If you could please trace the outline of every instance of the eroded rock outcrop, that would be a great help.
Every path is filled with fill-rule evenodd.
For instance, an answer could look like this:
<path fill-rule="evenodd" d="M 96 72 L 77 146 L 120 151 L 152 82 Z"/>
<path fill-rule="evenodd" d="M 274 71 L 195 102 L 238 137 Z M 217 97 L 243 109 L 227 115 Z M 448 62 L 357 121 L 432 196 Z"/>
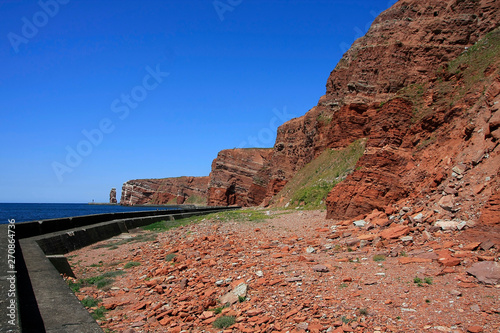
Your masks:
<path fill-rule="evenodd" d="M 123 184 L 120 202 L 120 204 L 125 205 L 152 204 L 206 204 L 206 200 L 208 187 L 209 177 L 177 177 L 175 178 L 153 179 L 144 179 L 130 180 Z"/>
<path fill-rule="evenodd" d="M 263 167 L 272 152 L 272 149 L 258 148 L 252 148 L 248 149 L 230 149 L 219 152 L 217 158 L 213 160 L 208 193 L 208 205 L 217 206 L 235 205 L 246 206 L 250 206 L 259 205 L 265 197 L 266 192 L 266 188 L 261 179 L 259 179 L 257 174 Z"/>
<path fill-rule="evenodd" d="M 109 203 L 114 204 L 118 203 L 117 202 L 116 195 L 116 188 L 112 188 L 110 192 L 110 196 Z"/>

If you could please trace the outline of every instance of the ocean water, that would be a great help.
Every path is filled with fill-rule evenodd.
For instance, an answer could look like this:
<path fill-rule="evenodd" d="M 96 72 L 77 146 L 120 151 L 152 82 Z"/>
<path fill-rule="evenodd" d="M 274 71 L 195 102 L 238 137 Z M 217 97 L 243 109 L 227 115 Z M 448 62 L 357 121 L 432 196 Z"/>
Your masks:
<path fill-rule="evenodd" d="M 153 210 L 169 210 L 174 208 L 162 206 L 147 206 L 149 207 L 139 206 L 130 207 L 115 205 L 94 205 L 78 203 L 0 203 L 0 224 L 8 223 L 9 219 L 13 219 L 17 222 L 21 222 L 46 219 L 50 219 L 77 216 L 118 212 L 127 212 Z"/>

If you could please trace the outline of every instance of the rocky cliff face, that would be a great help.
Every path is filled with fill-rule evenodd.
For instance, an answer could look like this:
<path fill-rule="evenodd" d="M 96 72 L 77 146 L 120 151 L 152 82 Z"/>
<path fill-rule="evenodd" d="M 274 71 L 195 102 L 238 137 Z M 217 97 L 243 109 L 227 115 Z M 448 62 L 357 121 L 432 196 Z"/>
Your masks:
<path fill-rule="evenodd" d="M 125 205 L 152 204 L 206 204 L 207 193 L 209 177 L 178 177 L 176 178 L 152 179 L 144 179 L 130 180 L 123 184 L 120 202 L 120 204 Z"/>
<path fill-rule="evenodd" d="M 181 204 L 185 203 L 206 204 L 213 206 L 226 206 L 230 205 L 251 206 L 259 205 L 266 196 L 266 185 L 257 175 L 258 171 L 262 169 L 265 162 L 269 159 L 272 149 L 251 148 L 249 149 L 229 149 L 219 152 L 217 157 L 213 160 L 211 173 L 209 177 L 187 177 L 156 179 L 141 179 L 128 181 L 123 184 L 120 204 L 125 205 L 152 204 Z"/>
<path fill-rule="evenodd" d="M 260 205 L 266 194 L 265 184 L 257 177 L 257 173 L 263 168 L 265 162 L 269 159 L 272 149 L 266 149 L 253 148 L 249 149 L 230 149 L 219 152 L 217 158 L 213 160 L 208 193 L 208 204 L 214 206 L 238 205 L 243 206 L 251 206 Z"/>
<path fill-rule="evenodd" d="M 434 215 L 434 219 L 455 218 L 466 220 L 477 220 L 481 207 L 491 194 L 498 190 L 497 174 L 500 167 L 495 120 L 496 106 L 499 102 L 499 53 L 500 33 L 497 29 L 452 61 L 445 63 L 443 69 L 434 71 L 428 80 L 410 85 L 397 93 L 408 105 L 400 107 L 399 116 L 406 115 L 395 129 L 384 124 L 377 132 L 384 135 L 369 134 L 366 155 L 358 162 L 358 170 L 331 192 L 328 198 L 328 218 L 348 218 L 377 209 L 383 209 L 389 204 L 395 204 L 399 208 L 410 205 L 428 209 L 427 216 Z M 386 116 L 387 106 L 395 103 L 395 98 L 380 108 L 384 121 L 391 118 Z M 393 139 L 390 143 L 382 136 L 393 134 Z M 383 157 L 388 154 L 395 157 L 388 161 Z M 485 188 L 487 193 L 481 194 Z"/>
<path fill-rule="evenodd" d="M 484 124 L 493 112 L 494 98 L 478 101 L 482 92 L 496 85 L 497 64 L 465 74 L 466 67 L 453 69 L 465 75 L 479 75 L 482 79 L 472 84 L 448 70 L 449 64 L 499 25 L 500 1 L 419 0 L 415 1 L 400 1 L 377 18 L 365 37 L 357 40 L 331 73 L 326 86 L 326 93 L 312 109 L 303 116 L 283 124 L 279 129 L 272 156 L 259 175 L 267 185 L 267 199 L 280 190 L 297 171 L 327 148 L 340 149 L 360 138 L 367 138 L 367 148 L 354 173 L 333 189 L 328 198 L 328 217 L 339 219 L 350 218 L 385 207 L 409 196 L 425 196 L 432 184 L 436 187 L 444 181 L 451 186 L 460 186 L 450 179 L 451 168 L 461 163 L 470 166 L 474 164 L 472 156 L 464 157 L 464 149 L 471 154 L 477 147 L 483 154 L 496 148 L 492 133 L 499 127 Z M 453 88 L 462 87 L 461 93 L 453 94 Z M 431 152 L 434 142 L 437 150 Z M 446 161 L 440 161 L 446 155 Z"/>

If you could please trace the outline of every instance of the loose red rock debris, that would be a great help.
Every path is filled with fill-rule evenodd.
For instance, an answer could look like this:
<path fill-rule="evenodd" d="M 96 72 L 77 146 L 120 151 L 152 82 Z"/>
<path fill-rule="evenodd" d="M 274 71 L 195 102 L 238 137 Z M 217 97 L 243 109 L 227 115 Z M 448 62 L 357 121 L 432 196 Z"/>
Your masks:
<path fill-rule="evenodd" d="M 78 280 L 101 275 L 105 272 L 121 270 L 126 273 L 113 277 L 114 283 L 101 289 L 93 285 L 85 285 L 76 293 L 79 299 L 94 298 L 106 309 L 105 318 L 98 321 L 102 328 L 117 332 L 219 332 L 224 329 L 214 327 L 214 323 L 223 316 L 234 316 L 235 322 L 223 332 L 498 332 L 500 328 L 500 272 L 498 244 L 482 249 L 483 242 L 471 242 L 465 236 L 468 228 L 448 230 L 427 225 L 425 216 L 419 216 L 419 223 L 408 224 L 408 216 L 415 216 L 410 207 L 390 215 L 378 212 L 365 217 L 364 222 L 325 220 L 323 211 L 271 211 L 269 220 L 262 222 L 224 222 L 209 220 L 157 234 L 156 240 L 143 242 L 129 242 L 115 248 L 107 246 L 113 239 L 70 253 L 69 257 Z M 141 263 L 136 266 L 124 268 L 131 261 Z M 391 220 L 390 224 L 378 224 L 381 219 Z"/>

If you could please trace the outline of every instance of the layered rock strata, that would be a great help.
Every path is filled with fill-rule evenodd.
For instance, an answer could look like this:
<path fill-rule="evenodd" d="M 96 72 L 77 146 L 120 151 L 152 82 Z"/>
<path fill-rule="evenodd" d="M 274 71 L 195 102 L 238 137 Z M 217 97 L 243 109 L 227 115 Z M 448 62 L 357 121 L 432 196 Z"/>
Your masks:
<path fill-rule="evenodd" d="M 122 205 L 157 204 L 181 204 L 188 203 L 205 205 L 206 201 L 209 177 L 177 177 L 175 178 L 153 179 L 144 179 L 130 180 L 123 184 L 120 202 Z"/>
<path fill-rule="evenodd" d="M 256 148 L 248 149 L 230 149 L 219 152 L 217 158 L 213 160 L 208 193 L 208 204 L 215 206 L 235 205 L 246 206 L 253 206 L 258 205 L 264 200 L 266 193 L 266 188 L 263 180 L 259 179 L 257 174 L 263 167 L 266 161 L 269 159 L 272 149 Z"/>

